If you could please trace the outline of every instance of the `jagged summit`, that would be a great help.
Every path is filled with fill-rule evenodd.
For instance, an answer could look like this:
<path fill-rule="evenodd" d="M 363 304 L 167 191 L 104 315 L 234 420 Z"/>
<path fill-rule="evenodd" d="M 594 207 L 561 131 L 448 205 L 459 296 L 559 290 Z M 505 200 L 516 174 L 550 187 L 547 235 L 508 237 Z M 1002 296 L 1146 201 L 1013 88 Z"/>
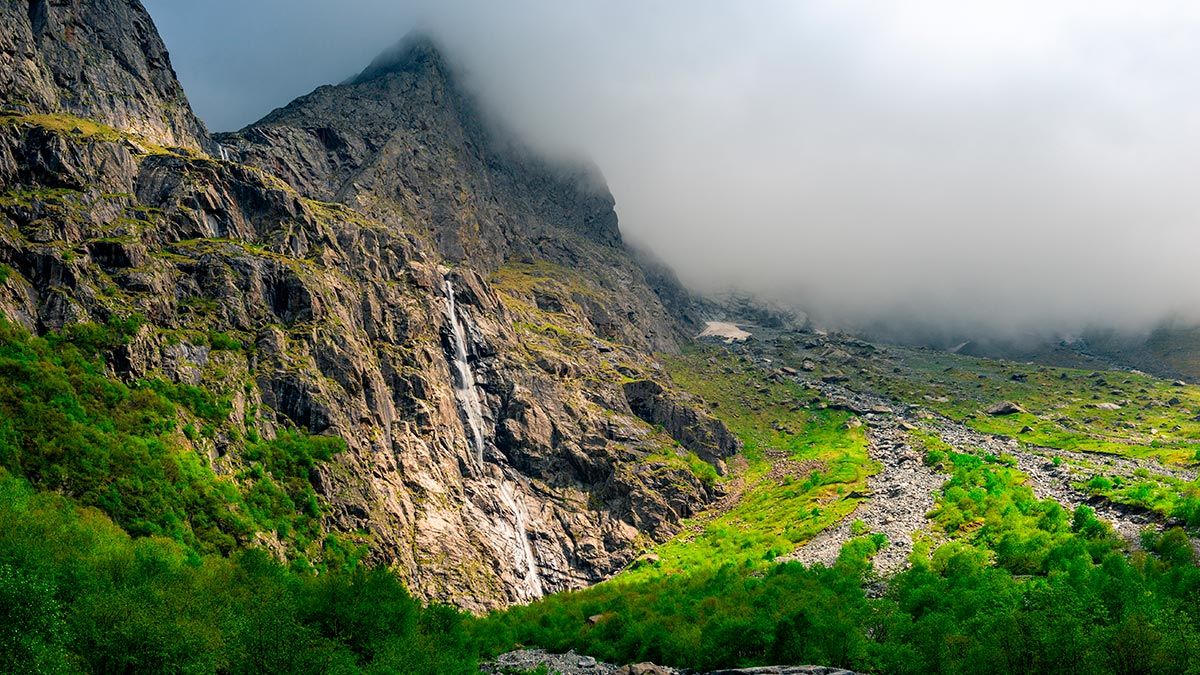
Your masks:
<path fill-rule="evenodd" d="M 306 195 L 367 210 L 383 220 L 423 224 L 427 236 L 443 258 L 492 270 L 513 259 L 537 258 L 572 265 L 607 253 L 582 249 L 598 243 L 606 249 L 623 247 L 612 197 L 596 169 L 585 164 L 569 165 L 544 159 L 501 126 L 455 76 L 452 60 L 427 33 L 413 32 L 374 59 L 360 74 L 338 85 L 325 85 L 277 110 L 239 132 L 219 137 L 244 160 L 277 174 Z"/>
<path fill-rule="evenodd" d="M 342 84 L 350 85 L 363 83 L 389 74 L 407 71 L 413 72 L 426 71 L 438 72 L 448 79 L 451 70 L 448 66 L 439 43 L 428 33 L 421 31 L 412 31 L 392 46 L 382 52 L 360 73 L 346 80 Z"/>

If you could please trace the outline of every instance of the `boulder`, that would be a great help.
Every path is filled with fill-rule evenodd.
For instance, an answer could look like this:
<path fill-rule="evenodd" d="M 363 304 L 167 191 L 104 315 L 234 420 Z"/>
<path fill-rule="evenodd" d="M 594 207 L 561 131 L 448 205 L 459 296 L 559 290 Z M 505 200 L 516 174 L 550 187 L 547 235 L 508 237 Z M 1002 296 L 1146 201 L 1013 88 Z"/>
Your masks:
<path fill-rule="evenodd" d="M 648 662 L 642 662 L 623 666 L 615 671 L 615 675 L 674 675 L 676 671 Z"/>
<path fill-rule="evenodd" d="M 991 406 L 986 410 L 987 414 L 995 416 L 1002 416 L 1025 412 L 1023 408 L 1015 402 L 1009 401 L 1002 401 Z"/>

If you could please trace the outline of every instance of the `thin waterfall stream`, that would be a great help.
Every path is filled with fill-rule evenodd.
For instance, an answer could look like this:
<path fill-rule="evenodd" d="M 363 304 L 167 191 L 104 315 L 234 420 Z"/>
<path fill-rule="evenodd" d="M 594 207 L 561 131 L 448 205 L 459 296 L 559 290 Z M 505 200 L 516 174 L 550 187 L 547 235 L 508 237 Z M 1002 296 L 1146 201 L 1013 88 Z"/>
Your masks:
<path fill-rule="evenodd" d="M 455 395 L 469 430 L 474 454 L 478 465 L 483 465 L 484 439 L 482 406 L 476 387 L 475 378 L 467 358 L 466 332 L 457 315 L 454 287 L 451 279 L 445 278 L 444 285 L 446 304 L 446 313 L 452 329 L 454 353 L 453 363 Z"/>
<path fill-rule="evenodd" d="M 446 315 L 452 330 L 454 354 L 452 362 L 453 368 L 455 395 L 469 434 L 473 452 L 478 466 L 482 466 L 485 442 L 482 406 L 476 387 L 475 377 L 468 361 L 467 338 L 466 330 L 458 315 L 453 282 L 447 277 L 444 281 Z M 528 525 L 528 511 L 521 494 L 517 490 L 516 484 L 509 480 L 501 480 L 499 487 L 499 500 L 512 515 L 513 538 L 514 542 L 513 556 L 515 568 L 523 572 L 524 585 L 531 599 L 541 597 L 544 592 L 535 554 L 529 538 Z"/>
<path fill-rule="evenodd" d="M 531 600 L 544 596 L 544 591 L 540 575 L 538 571 L 536 558 L 530 542 L 528 530 L 528 515 L 527 508 L 521 495 L 517 493 L 513 482 L 505 481 L 500 485 L 500 499 L 511 511 L 513 515 L 513 523 L 517 546 L 514 550 L 514 562 L 518 570 L 524 569 L 524 583 Z"/>

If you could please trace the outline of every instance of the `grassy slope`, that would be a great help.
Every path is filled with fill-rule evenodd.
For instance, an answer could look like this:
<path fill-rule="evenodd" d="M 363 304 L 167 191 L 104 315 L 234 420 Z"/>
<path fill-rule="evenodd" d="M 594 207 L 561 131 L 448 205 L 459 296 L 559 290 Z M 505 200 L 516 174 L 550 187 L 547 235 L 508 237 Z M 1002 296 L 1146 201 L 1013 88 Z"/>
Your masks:
<path fill-rule="evenodd" d="M 684 537 L 660 546 L 661 563 L 636 568 L 611 582 L 497 613 L 472 627 L 485 653 L 507 649 L 519 643 L 563 651 L 571 648 L 617 662 L 646 660 L 699 669 L 779 663 L 817 663 L 874 672 L 1141 672 L 1168 668 L 1191 673 L 1200 667 L 1195 648 L 1200 642 L 1200 609 L 1192 599 L 1200 589 L 1200 574 L 1186 539 L 1178 532 L 1148 538 L 1146 553 L 1126 557 L 1121 540 L 1084 507 L 1071 514 L 1053 501 L 1037 499 L 1025 484 L 1025 477 L 1004 459 L 957 454 L 934 438 L 925 438 L 931 461 L 941 462 L 951 474 L 931 515 L 944 543 L 921 542 L 914 554 L 914 568 L 894 578 L 882 598 L 867 598 L 862 589 L 865 560 L 874 550 L 871 537 L 851 541 L 834 569 L 769 564 L 755 553 L 800 523 L 816 521 L 804 515 L 804 499 L 773 528 L 759 521 L 755 496 L 789 498 L 771 484 L 747 490 L 747 497 L 692 538 Z M 714 351 L 691 351 L 669 363 L 676 382 L 711 399 L 717 412 L 748 442 L 746 477 L 763 470 L 767 448 L 784 449 L 798 457 L 854 458 L 854 441 L 832 450 L 848 434 L 835 414 L 794 405 L 808 395 L 792 386 L 767 383 L 742 362 Z"/>
<path fill-rule="evenodd" d="M 654 549 L 658 563 L 637 565 L 617 579 L 634 582 L 660 573 L 676 573 L 716 564 L 760 564 L 788 552 L 852 511 L 860 500 L 852 495 L 864 488 L 867 476 L 878 470 L 867 454 L 863 431 L 845 427 L 849 413 L 808 407 L 812 394 L 794 383 L 765 381 L 761 372 L 722 349 L 695 347 L 665 361 L 675 383 L 709 402 L 712 410 L 744 443 L 743 461 L 729 462 L 733 470 L 724 480 L 726 489 L 741 496 L 726 510 L 702 514 L 685 525 L 684 532 Z"/>
<path fill-rule="evenodd" d="M 855 384 L 906 402 L 922 405 L 984 432 L 1012 436 L 1026 443 L 1061 449 L 1155 458 L 1172 464 L 1192 463 L 1200 446 L 1200 387 L 1179 387 L 1150 376 L 1125 372 L 1095 372 L 975 358 L 935 352 L 894 348 L 898 371 L 873 370 L 864 375 L 855 375 Z M 1029 412 L 1004 416 L 990 416 L 984 412 L 993 402 L 1013 400 Z M 1116 404 L 1122 407 L 1113 411 L 1097 405 Z"/>
<path fill-rule="evenodd" d="M 1105 474 L 1104 455 L 1110 455 L 1161 463 L 1177 469 L 1194 469 L 1200 461 L 1200 386 L 1184 386 L 1137 372 L 1092 371 L 986 359 L 926 350 L 891 347 L 872 359 L 857 357 L 819 363 L 814 375 L 838 372 L 850 377 L 849 387 L 877 392 L 897 400 L 928 408 L 981 432 L 1012 437 L 1024 444 L 1087 454 L 1072 459 L 1098 473 Z M 1159 472 L 1139 469 L 1133 476 L 1108 475 L 1078 485 L 1079 489 L 1122 503 L 1145 508 L 1180 520 L 1193 527 L 1200 526 L 1200 484 Z M 1019 403 L 1027 412 L 994 417 L 985 412 L 990 405 L 1005 400 Z M 790 348 L 779 354 L 783 361 L 800 367 L 807 355 L 802 348 Z"/>

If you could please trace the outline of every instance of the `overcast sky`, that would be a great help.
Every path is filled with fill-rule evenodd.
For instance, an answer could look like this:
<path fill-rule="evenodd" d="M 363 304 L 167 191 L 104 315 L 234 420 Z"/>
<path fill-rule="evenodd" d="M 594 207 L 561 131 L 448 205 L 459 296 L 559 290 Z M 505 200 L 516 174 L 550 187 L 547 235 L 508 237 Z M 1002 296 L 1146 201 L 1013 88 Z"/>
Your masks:
<path fill-rule="evenodd" d="M 622 231 L 672 264 L 686 283 L 708 291 L 738 286 L 794 302 L 833 322 L 898 316 L 1008 330 L 1037 327 L 1070 332 L 1089 322 L 1142 326 L 1174 311 L 1200 317 L 1200 2 L 874 2 L 847 0 L 745 3 L 605 1 L 484 2 L 365 0 L 147 0 L 196 111 L 215 130 L 235 129 L 323 83 L 344 80 L 415 26 L 433 33 L 467 72 L 468 82 L 510 126 L 548 151 L 586 153 L 603 169 L 617 201 Z"/>

